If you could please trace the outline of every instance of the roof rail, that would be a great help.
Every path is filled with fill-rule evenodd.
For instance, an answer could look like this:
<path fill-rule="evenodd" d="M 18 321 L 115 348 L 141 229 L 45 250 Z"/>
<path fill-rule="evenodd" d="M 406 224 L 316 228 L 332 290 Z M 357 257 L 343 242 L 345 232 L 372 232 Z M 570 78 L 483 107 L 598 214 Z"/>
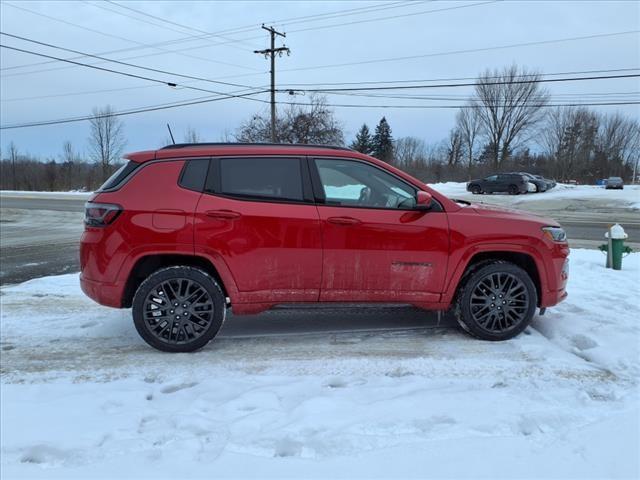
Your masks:
<path fill-rule="evenodd" d="M 231 142 L 207 142 L 205 143 L 187 143 L 171 144 L 163 147 L 159 150 L 187 148 L 192 147 L 225 147 L 232 146 L 244 147 L 253 146 L 292 147 L 324 148 L 326 149 L 353 151 L 350 148 L 330 145 L 308 144 L 292 144 L 270 143 L 253 143 Z"/>

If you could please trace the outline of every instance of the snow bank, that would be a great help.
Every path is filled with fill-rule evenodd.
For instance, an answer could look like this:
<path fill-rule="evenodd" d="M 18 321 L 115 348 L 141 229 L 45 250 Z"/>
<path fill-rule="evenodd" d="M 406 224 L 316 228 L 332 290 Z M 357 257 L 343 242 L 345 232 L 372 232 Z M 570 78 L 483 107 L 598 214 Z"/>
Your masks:
<path fill-rule="evenodd" d="M 67 478 L 106 477 L 333 477 L 465 477 L 506 478 L 521 477 L 606 478 L 638 477 L 640 342 L 640 253 L 625 258 L 621 273 L 603 268 L 604 257 L 599 251 L 573 250 L 568 300 L 535 320 L 531 328 L 514 340 L 498 343 L 476 341 L 454 328 L 380 332 L 352 332 L 236 338 L 223 336 L 197 354 L 171 355 L 149 350 L 136 335 L 127 312 L 95 306 L 79 292 L 76 274 L 45 278 L 2 289 L 2 478 L 27 477 Z"/>
<path fill-rule="evenodd" d="M 640 185 L 626 185 L 623 190 L 607 190 L 601 186 L 558 184 L 555 188 L 543 193 L 512 196 L 498 194 L 490 195 L 473 195 L 466 191 L 466 183 L 460 182 L 446 182 L 442 183 L 428 184 L 435 190 L 451 198 L 473 198 L 479 201 L 489 202 L 493 199 L 507 197 L 518 203 L 544 200 L 561 199 L 610 201 L 612 206 L 626 205 L 630 208 L 640 209 Z"/>
<path fill-rule="evenodd" d="M 24 191 L 4 190 L 0 190 L 0 195 L 4 196 L 19 197 L 33 197 L 56 198 L 87 198 L 93 194 L 93 192 L 79 191 L 58 191 L 54 192 L 50 191 Z"/>

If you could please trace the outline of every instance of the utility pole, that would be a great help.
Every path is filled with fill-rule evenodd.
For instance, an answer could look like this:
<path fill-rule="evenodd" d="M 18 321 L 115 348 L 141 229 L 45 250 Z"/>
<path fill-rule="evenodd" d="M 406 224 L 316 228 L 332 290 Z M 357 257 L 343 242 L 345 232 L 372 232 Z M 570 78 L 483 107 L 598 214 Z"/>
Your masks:
<path fill-rule="evenodd" d="M 271 98 L 271 142 L 276 144 L 276 114 L 275 91 L 275 59 L 276 55 L 281 56 L 285 52 L 289 55 L 291 50 L 285 46 L 276 48 L 275 45 L 275 40 L 276 36 L 286 37 L 286 33 L 281 33 L 277 31 L 272 27 L 265 27 L 263 24 L 261 28 L 270 33 L 270 48 L 268 49 L 254 51 L 254 53 L 263 54 L 266 58 L 270 58 Z"/>

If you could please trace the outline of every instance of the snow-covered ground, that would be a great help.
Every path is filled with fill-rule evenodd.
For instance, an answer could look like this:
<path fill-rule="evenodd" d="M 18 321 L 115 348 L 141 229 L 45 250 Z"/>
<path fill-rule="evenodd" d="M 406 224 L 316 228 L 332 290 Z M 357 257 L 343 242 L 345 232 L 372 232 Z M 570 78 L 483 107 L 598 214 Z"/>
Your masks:
<path fill-rule="evenodd" d="M 568 300 L 535 320 L 531 328 L 514 340 L 500 343 L 480 342 L 453 328 L 388 331 L 221 337 L 196 354 L 175 355 L 159 353 L 145 346 L 134 331 L 129 312 L 98 307 L 80 293 L 76 275 L 49 277 L 2 289 L 1 460 L 2 478 L 182 477 L 313 477 L 336 478 L 374 477 L 593 478 L 639 478 L 640 414 L 638 403 L 640 367 L 640 252 L 625 258 L 621 273 L 603 268 L 604 255 L 591 249 L 572 252 Z"/>
<path fill-rule="evenodd" d="M 528 202 L 565 199 L 569 200 L 596 201 L 603 205 L 610 200 L 610 205 L 616 207 L 625 206 L 632 209 L 640 209 L 640 185 L 626 185 L 623 190 L 606 190 L 603 186 L 559 184 L 549 191 L 537 194 L 531 194 L 512 196 L 505 194 L 481 195 L 474 195 L 466 190 L 466 182 L 445 182 L 441 183 L 429 184 L 435 190 L 451 198 L 473 199 L 474 201 L 521 204 Z"/>
<path fill-rule="evenodd" d="M 76 199 L 89 198 L 94 192 L 78 191 L 60 191 L 56 192 L 46 191 L 24 191 L 4 190 L 0 190 L 0 196 L 30 198 L 42 198 L 65 199 Z"/>

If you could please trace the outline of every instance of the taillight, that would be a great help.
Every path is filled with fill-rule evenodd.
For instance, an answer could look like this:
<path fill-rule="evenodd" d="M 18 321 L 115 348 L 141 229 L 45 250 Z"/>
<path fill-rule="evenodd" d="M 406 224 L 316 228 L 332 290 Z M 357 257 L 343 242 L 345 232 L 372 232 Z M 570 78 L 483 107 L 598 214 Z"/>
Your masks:
<path fill-rule="evenodd" d="M 102 227 L 112 224 L 122 211 L 122 207 L 118 205 L 114 204 L 97 203 L 91 202 L 85 202 L 85 223 L 87 226 Z"/>

